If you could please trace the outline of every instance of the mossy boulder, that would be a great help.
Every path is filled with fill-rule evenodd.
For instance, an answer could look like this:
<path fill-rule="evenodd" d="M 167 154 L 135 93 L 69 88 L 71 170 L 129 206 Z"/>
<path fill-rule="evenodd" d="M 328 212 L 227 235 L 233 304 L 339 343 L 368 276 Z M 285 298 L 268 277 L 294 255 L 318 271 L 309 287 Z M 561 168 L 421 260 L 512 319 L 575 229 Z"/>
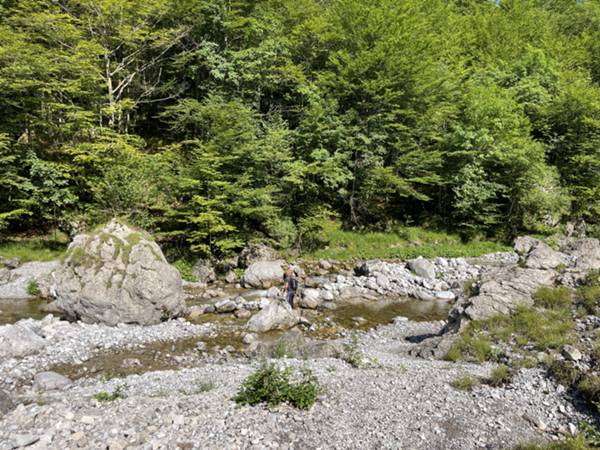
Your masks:
<path fill-rule="evenodd" d="M 56 300 L 56 306 L 65 314 L 74 319 L 79 319 L 87 323 L 103 323 L 109 325 L 115 325 L 119 323 L 132 323 L 144 325 L 156 324 L 162 320 L 179 316 L 185 313 L 185 304 L 181 277 L 178 271 L 167 262 L 160 248 L 146 233 L 135 230 L 114 220 L 95 233 L 77 235 L 69 247 L 61 267 L 54 273 L 51 291 Z"/>

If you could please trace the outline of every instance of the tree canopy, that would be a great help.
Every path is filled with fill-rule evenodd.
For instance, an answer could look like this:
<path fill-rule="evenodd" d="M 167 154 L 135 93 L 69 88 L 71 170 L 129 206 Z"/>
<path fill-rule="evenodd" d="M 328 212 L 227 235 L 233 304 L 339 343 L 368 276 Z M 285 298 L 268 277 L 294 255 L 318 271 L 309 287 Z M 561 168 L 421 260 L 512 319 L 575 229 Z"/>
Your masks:
<path fill-rule="evenodd" d="M 335 217 L 351 228 L 384 228 L 395 222 L 436 225 L 466 234 L 510 235 L 520 231 L 545 232 L 567 220 L 580 219 L 600 226 L 600 3 L 596 0 L 401 0 L 0 0 L 0 234 L 40 231 L 82 220 L 92 225 L 116 214 L 153 231 L 169 246 L 198 254 L 228 254 L 255 237 L 282 248 L 312 244 L 309 238 L 321 221 Z"/>

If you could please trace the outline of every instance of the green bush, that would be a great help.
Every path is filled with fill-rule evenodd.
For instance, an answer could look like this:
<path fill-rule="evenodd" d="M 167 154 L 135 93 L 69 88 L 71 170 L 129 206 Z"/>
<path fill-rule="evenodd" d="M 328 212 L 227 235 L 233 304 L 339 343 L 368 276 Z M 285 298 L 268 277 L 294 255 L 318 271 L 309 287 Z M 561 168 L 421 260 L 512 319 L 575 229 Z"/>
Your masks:
<path fill-rule="evenodd" d="M 35 297 L 40 296 L 41 292 L 38 282 L 36 280 L 32 280 L 28 283 L 27 288 L 27 292 L 30 296 L 34 296 Z"/>
<path fill-rule="evenodd" d="M 587 285 L 580 287 L 577 291 L 577 298 L 584 310 L 589 314 L 596 314 L 597 310 L 598 302 L 600 299 L 600 286 L 594 285 Z"/>
<path fill-rule="evenodd" d="M 196 276 L 192 273 L 192 266 L 187 260 L 179 259 L 172 264 L 179 272 L 183 280 L 191 282 L 196 282 L 197 280 Z"/>
<path fill-rule="evenodd" d="M 565 287 L 552 288 L 548 287 L 541 287 L 534 293 L 533 297 L 535 305 L 548 309 L 561 309 L 570 307 L 572 299 L 572 291 Z"/>
<path fill-rule="evenodd" d="M 343 358 L 347 363 L 356 368 L 360 368 L 365 366 L 365 362 L 361 351 L 359 345 L 358 336 L 355 334 L 353 334 L 350 339 L 348 343 L 344 345 L 344 349 Z"/>
<path fill-rule="evenodd" d="M 247 405 L 253 405 L 264 403 L 271 407 L 286 402 L 299 409 L 310 409 L 315 402 L 319 391 L 318 381 L 310 369 L 302 369 L 301 378 L 298 382 L 294 383 L 290 380 L 294 374 L 291 368 L 281 369 L 274 364 L 262 364 L 258 370 L 247 377 L 235 398 L 236 403 Z"/>

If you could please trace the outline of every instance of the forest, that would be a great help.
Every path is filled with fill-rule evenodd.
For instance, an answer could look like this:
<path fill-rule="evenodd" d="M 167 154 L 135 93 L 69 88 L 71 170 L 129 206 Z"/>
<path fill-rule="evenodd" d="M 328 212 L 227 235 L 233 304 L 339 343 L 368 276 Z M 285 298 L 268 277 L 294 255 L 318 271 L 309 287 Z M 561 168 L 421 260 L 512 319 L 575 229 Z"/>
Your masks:
<path fill-rule="evenodd" d="M 97 225 L 116 215 L 153 233 L 165 247 L 198 255 L 226 255 L 257 239 L 281 249 L 318 247 L 321 227 L 333 220 L 350 230 L 387 230 L 399 224 L 450 230 L 468 239 L 483 236 L 504 239 L 522 232 L 546 234 L 568 221 L 584 220 L 592 231 L 600 234 L 600 1 L 589 0 L 0 0 L 0 238 Z"/>

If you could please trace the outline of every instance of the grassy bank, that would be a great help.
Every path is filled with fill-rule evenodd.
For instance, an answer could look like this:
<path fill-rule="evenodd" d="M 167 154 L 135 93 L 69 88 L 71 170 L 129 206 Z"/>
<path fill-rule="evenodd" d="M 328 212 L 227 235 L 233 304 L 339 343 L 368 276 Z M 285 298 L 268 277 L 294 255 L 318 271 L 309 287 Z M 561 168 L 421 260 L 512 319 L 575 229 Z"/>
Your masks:
<path fill-rule="evenodd" d="M 511 248 L 497 242 L 476 240 L 468 242 L 463 242 L 458 235 L 415 227 L 398 227 L 392 232 L 360 232 L 343 230 L 336 224 L 332 224 L 325 229 L 323 239 L 328 245 L 324 248 L 305 254 L 306 258 L 344 260 L 377 258 L 384 259 L 405 259 L 419 256 L 428 257 L 462 257 L 479 256 L 490 252 L 505 251 Z"/>
<path fill-rule="evenodd" d="M 66 250 L 68 243 L 68 237 L 65 235 L 57 234 L 56 236 L 52 235 L 40 237 L 32 238 L 12 239 L 0 241 L 0 256 L 9 259 L 17 259 L 22 263 L 32 261 L 46 261 L 58 259 L 63 255 Z"/>

